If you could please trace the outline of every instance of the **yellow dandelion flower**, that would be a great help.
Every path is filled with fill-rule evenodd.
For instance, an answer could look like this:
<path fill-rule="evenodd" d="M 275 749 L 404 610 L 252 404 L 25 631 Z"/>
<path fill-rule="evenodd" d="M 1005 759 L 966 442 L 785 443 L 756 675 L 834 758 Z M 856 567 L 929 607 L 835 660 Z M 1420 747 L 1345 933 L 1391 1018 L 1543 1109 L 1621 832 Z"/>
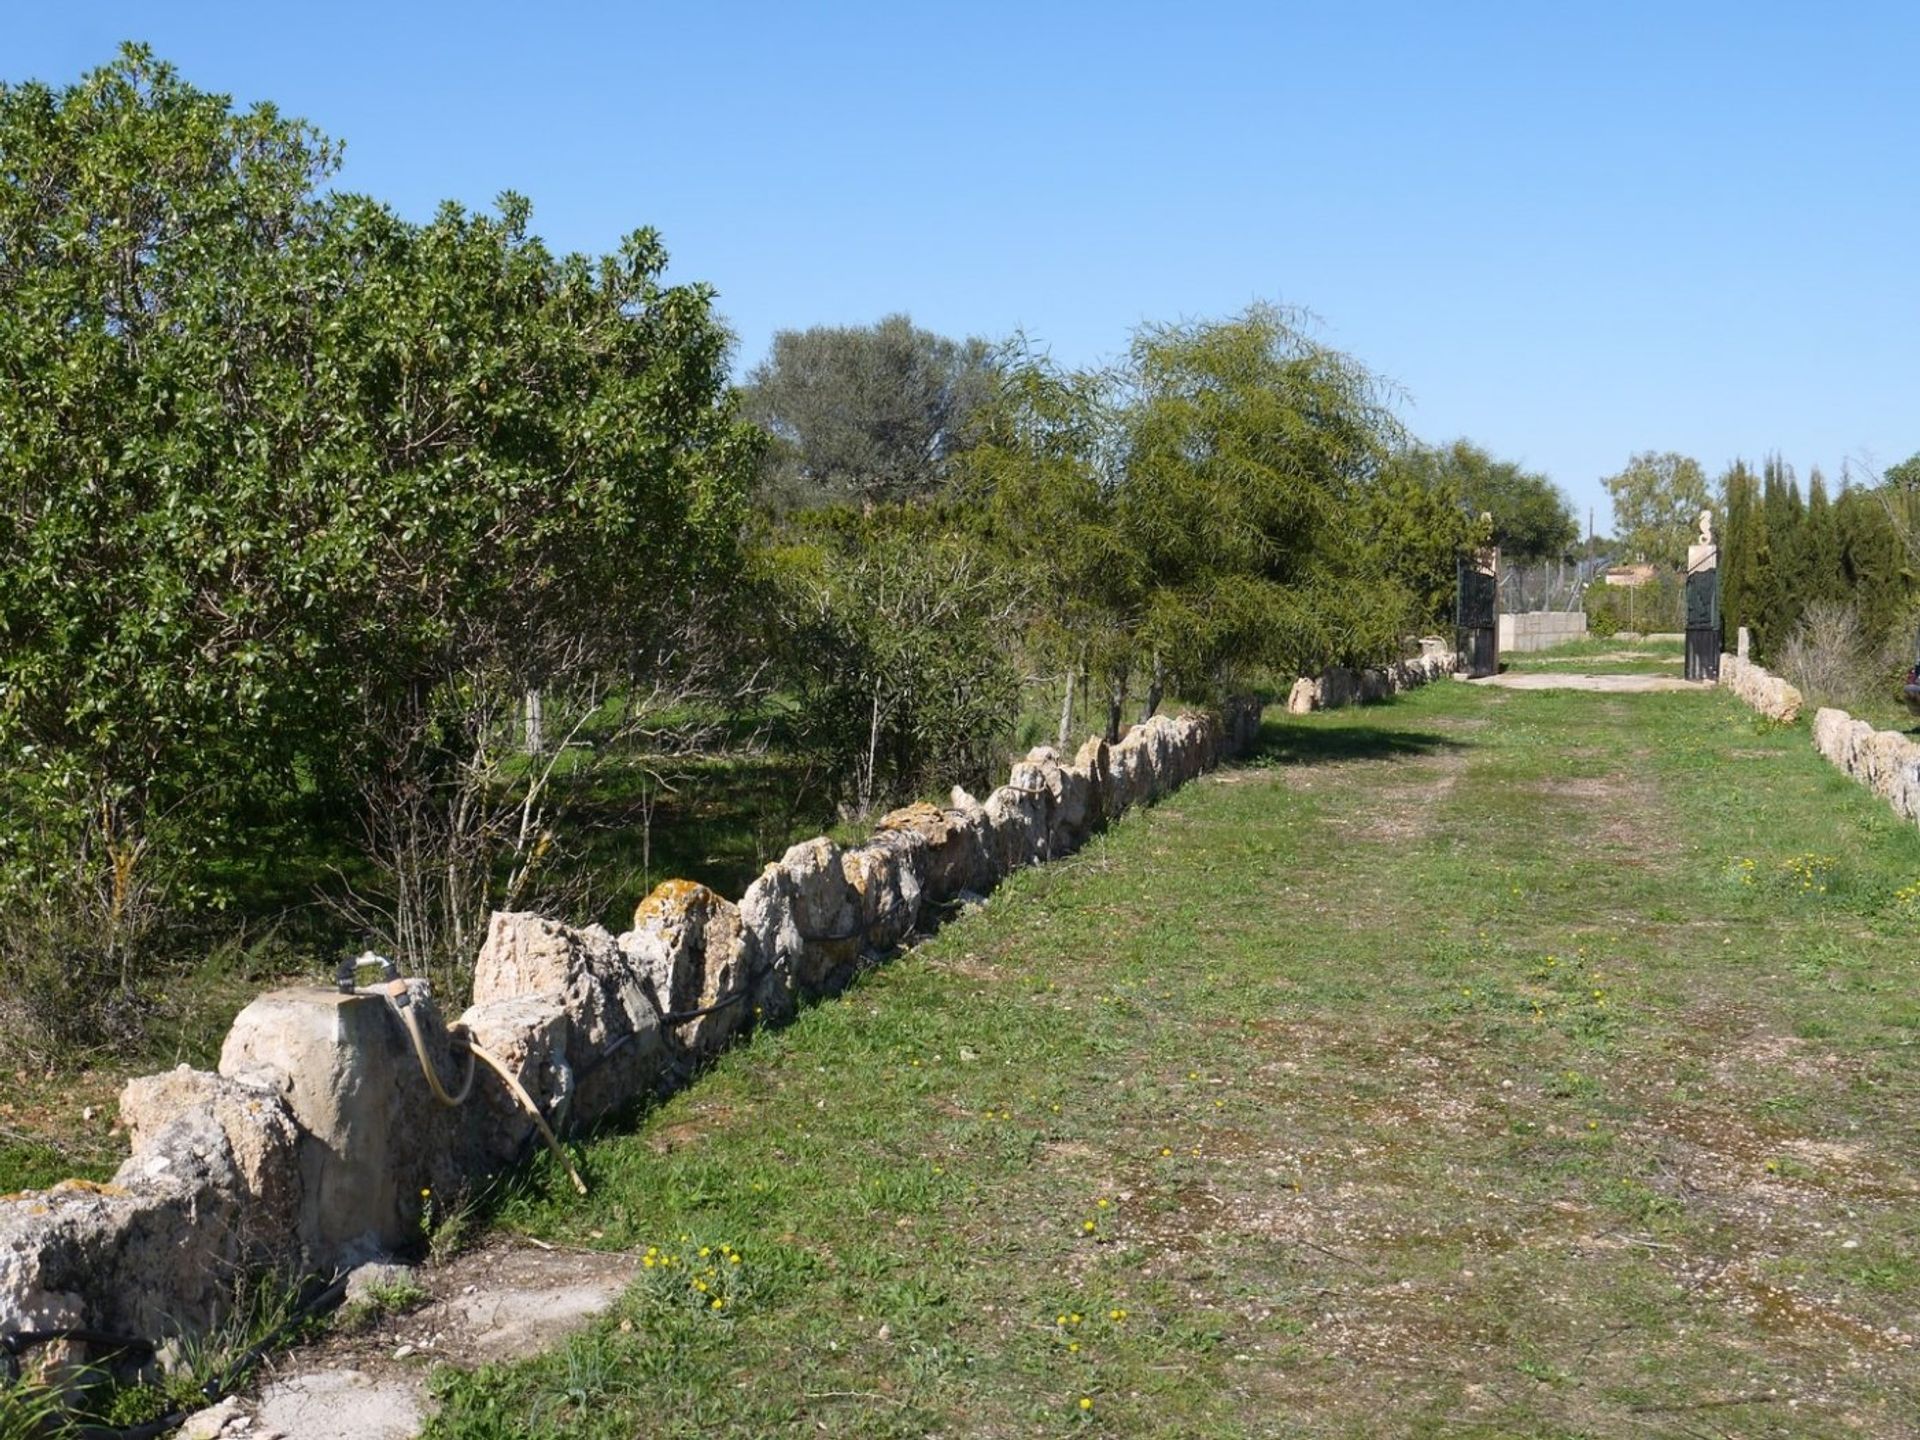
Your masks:
<path fill-rule="evenodd" d="M 1096 1222 L 1090 1219 L 1083 1222 L 1083 1232 L 1088 1233 L 1093 1233 L 1096 1229 Z"/>
<path fill-rule="evenodd" d="M 1094 1403 L 1091 1397 L 1082 1396 L 1079 1401 L 1079 1409 L 1083 1412 L 1091 1411 Z"/>

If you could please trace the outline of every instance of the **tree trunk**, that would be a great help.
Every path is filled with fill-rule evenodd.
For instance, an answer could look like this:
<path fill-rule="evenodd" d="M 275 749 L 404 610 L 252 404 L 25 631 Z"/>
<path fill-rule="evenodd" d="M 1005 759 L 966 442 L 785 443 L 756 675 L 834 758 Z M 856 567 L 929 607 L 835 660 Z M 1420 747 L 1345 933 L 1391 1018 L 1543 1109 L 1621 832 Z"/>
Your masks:
<path fill-rule="evenodd" d="M 1071 732 L 1075 674 L 1071 666 L 1066 674 L 1066 688 L 1059 719 L 1056 748 L 1061 752 L 1063 756 L 1067 753 Z"/>
<path fill-rule="evenodd" d="M 539 757 L 545 753 L 541 690 L 531 687 L 525 693 L 524 751 L 529 757 Z"/>
<path fill-rule="evenodd" d="M 1141 719 L 1141 724 L 1151 719 L 1158 710 L 1164 695 L 1164 670 L 1160 656 L 1156 652 L 1153 663 L 1153 677 L 1149 687 L 1144 710 Z"/>
<path fill-rule="evenodd" d="M 1122 710 L 1126 697 L 1125 684 L 1117 679 L 1110 682 L 1106 739 L 1109 744 L 1118 744 L 1122 723 Z"/>

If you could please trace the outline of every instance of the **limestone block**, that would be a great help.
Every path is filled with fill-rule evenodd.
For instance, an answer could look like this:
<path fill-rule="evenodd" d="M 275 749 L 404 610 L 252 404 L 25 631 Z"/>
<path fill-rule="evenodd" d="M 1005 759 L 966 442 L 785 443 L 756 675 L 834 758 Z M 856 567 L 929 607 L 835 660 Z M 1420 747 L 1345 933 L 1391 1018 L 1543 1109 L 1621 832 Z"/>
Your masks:
<path fill-rule="evenodd" d="M 1286 704 L 1287 712 L 1293 714 L 1309 714 L 1317 707 L 1319 700 L 1319 686 L 1316 681 L 1307 677 L 1299 677 L 1294 683 L 1289 693 Z"/>
<path fill-rule="evenodd" d="M 287 989 L 264 994 L 242 1010 L 222 1045 L 220 1075 L 256 1083 L 262 1075 L 277 1075 L 283 1098 L 302 1132 L 299 1144 L 300 1203 L 296 1226 L 298 1243 L 315 1269 L 356 1262 L 402 1247 L 417 1238 L 422 1189 L 449 1190 L 461 1181 L 452 1113 L 434 1101 L 402 1024 L 381 996 L 365 993 L 346 995 L 320 989 Z M 441 1082 L 451 1089 L 461 1079 L 442 1024 L 428 1001 L 414 1000 L 429 1055 L 442 1067 Z"/>
<path fill-rule="evenodd" d="M 1047 843 L 1048 854 L 1053 857 L 1073 853 L 1085 840 L 1091 827 L 1092 781 L 1087 771 L 1062 763 L 1053 747 L 1038 747 L 1029 753 L 1025 763 L 1035 770 L 1046 787 L 1050 802 Z"/>
<path fill-rule="evenodd" d="M 655 1089 L 669 1060 L 657 1007 L 642 983 L 645 974 L 601 925 L 574 928 L 529 912 L 496 912 L 490 919 L 487 937 L 475 962 L 472 1004 L 477 1007 L 516 997 L 540 995 L 559 1002 L 569 1018 L 569 1054 L 575 1076 L 572 1121 L 581 1125 L 613 1112 Z"/>
<path fill-rule="evenodd" d="M 911 843 L 924 903 L 943 905 L 964 890 L 980 888 L 987 862 L 984 847 L 984 813 L 980 814 L 981 825 L 975 826 L 970 812 L 943 810 L 921 801 L 886 814 L 878 823 L 876 837 L 893 837 Z"/>
<path fill-rule="evenodd" d="M 996 868 L 1002 876 L 1044 858 L 1045 837 L 1044 816 L 1036 814 L 1030 793 L 1010 786 L 1002 786 L 993 791 L 983 803 L 990 829 L 992 851 Z"/>
<path fill-rule="evenodd" d="M 509 997 L 469 1008 L 458 1020 L 472 1041 L 500 1061 L 535 1102 L 550 1125 L 557 1129 L 574 1119 L 599 1118 L 580 1114 L 574 1107 L 577 1079 L 569 1051 L 571 1035 L 568 1013 L 557 997 L 536 994 Z M 474 1095 L 468 1102 L 466 1159 L 474 1171 L 488 1171 L 518 1159 L 536 1139 L 536 1129 L 524 1106 L 488 1067 L 477 1074 Z"/>
<path fill-rule="evenodd" d="M 865 949 L 875 953 L 886 953 L 912 933 L 918 921 L 921 899 L 919 859 L 926 843 L 909 830 L 880 833 L 868 842 L 843 853 L 842 869 L 856 898 Z"/>
<path fill-rule="evenodd" d="M 1817 752 L 1830 762 L 1840 766 L 1843 762 L 1846 733 L 1852 722 L 1849 713 L 1838 709 L 1823 707 L 1816 712 L 1812 727 L 1813 741 Z M 1722 656 L 1723 661 L 1734 657 Z M 1723 675 L 1727 672 L 1723 662 Z"/>
<path fill-rule="evenodd" d="M 1105 824 L 1109 813 L 1105 807 L 1112 785 L 1110 748 L 1103 736 L 1092 736 L 1081 745 L 1070 768 L 1071 772 L 1085 777 L 1086 789 L 1084 834 L 1091 834 Z"/>
<path fill-rule="evenodd" d="M 175 1123 L 190 1115 L 204 1115 L 220 1128 L 241 1186 L 240 1236 L 244 1249 L 264 1262 L 286 1257 L 287 1239 L 296 1230 L 299 1208 L 299 1131 L 289 1107 L 273 1089 L 240 1082 L 181 1064 L 177 1069 L 130 1080 L 119 1097 L 119 1118 L 128 1131 L 133 1160 L 168 1154 L 168 1147 L 189 1131 L 197 1133 L 199 1123 L 178 1131 Z"/>
<path fill-rule="evenodd" d="M 223 1317 L 232 1302 L 229 1287 L 248 1255 L 243 1239 L 244 1188 L 225 1134 L 209 1110 L 195 1107 L 149 1136 L 147 1153 L 127 1160 L 111 1184 L 66 1181 L 50 1190 L 0 1198 L 0 1331 L 83 1326 L 153 1338 L 205 1331 Z M 66 1358 L 75 1365 L 99 1358 L 76 1352 Z"/>
<path fill-rule="evenodd" d="M 791 847 L 779 862 L 768 866 L 740 902 L 741 921 L 756 951 L 755 1004 L 777 1016 L 790 1011 L 795 996 L 834 994 L 853 976 L 864 938 L 855 892 L 847 883 L 840 848 L 822 836 Z"/>
<path fill-rule="evenodd" d="M 621 950 L 634 960 L 644 956 L 655 1001 L 669 1013 L 691 1012 L 726 1003 L 724 1008 L 669 1028 L 668 1041 L 688 1054 L 711 1054 L 718 1050 L 752 1015 L 744 997 L 751 980 L 747 944 L 738 908 L 709 888 L 690 881 L 670 880 L 655 888 L 636 908 L 633 931 L 620 939 Z"/>

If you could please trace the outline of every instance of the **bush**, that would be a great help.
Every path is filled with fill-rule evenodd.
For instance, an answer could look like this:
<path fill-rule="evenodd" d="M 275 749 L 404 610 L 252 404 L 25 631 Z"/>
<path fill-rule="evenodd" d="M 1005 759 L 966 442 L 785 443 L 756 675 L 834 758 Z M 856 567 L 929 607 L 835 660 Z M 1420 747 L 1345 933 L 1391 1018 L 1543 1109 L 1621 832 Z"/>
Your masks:
<path fill-rule="evenodd" d="M 1615 586 L 1599 583 L 1591 584 L 1585 592 L 1583 602 L 1590 634 L 1609 636 L 1623 632 L 1645 633 L 1669 633 L 1683 630 L 1685 623 L 1683 577 L 1674 572 L 1657 572 L 1652 580 L 1637 586 Z"/>
<path fill-rule="evenodd" d="M 1854 710 L 1868 693 L 1880 688 L 1880 657 L 1862 627 L 1854 605 L 1830 601 L 1811 602 L 1781 647 L 1776 663 L 1779 673 L 1802 692 L 1812 704 Z"/>

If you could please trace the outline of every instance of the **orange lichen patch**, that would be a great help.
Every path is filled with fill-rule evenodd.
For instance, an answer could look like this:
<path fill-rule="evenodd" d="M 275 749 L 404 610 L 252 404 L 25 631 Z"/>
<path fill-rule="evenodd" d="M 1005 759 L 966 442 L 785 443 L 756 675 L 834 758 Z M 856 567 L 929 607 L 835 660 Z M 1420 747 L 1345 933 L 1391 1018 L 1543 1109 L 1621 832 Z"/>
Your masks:
<path fill-rule="evenodd" d="M 118 1197 L 128 1193 L 125 1188 L 117 1185 L 80 1179 L 68 1179 L 56 1183 L 48 1193 L 53 1194 L 88 1194 L 106 1197 Z"/>
<path fill-rule="evenodd" d="M 651 919 L 665 921 L 682 913 L 704 894 L 708 893 L 707 887 L 697 882 L 681 879 L 665 880 L 639 902 L 634 913 L 633 924 L 636 929 Z"/>

